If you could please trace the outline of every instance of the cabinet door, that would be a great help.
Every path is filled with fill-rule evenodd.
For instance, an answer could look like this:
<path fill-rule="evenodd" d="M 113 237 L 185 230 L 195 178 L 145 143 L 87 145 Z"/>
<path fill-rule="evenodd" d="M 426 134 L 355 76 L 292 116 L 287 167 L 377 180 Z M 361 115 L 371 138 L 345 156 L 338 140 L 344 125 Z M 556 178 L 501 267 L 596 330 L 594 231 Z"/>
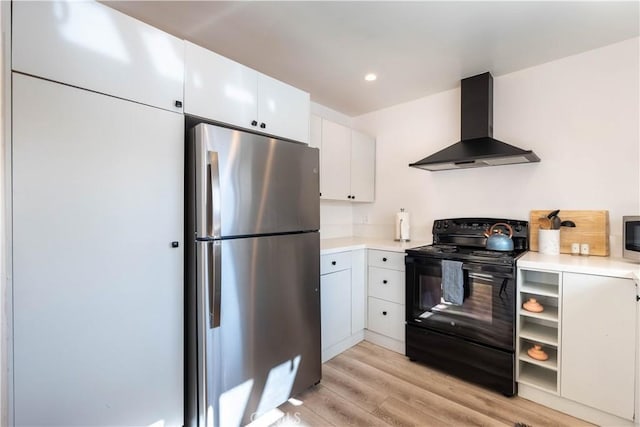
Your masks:
<path fill-rule="evenodd" d="M 321 335 L 322 349 L 325 350 L 330 347 L 349 337 L 351 333 L 351 269 L 336 272 L 321 276 Z"/>
<path fill-rule="evenodd" d="M 258 130 L 257 103 L 257 72 L 243 65 L 189 42 L 185 42 L 185 113 L 194 115 L 243 128 Z"/>
<path fill-rule="evenodd" d="M 562 303 L 561 376 L 561 396 L 575 401 L 627 419 L 632 419 L 634 412 L 634 379 L 637 375 L 635 369 L 636 315 L 635 286 L 633 280 L 571 273 L 564 273 L 563 278 Z"/>
<path fill-rule="evenodd" d="M 305 143 L 309 143 L 310 99 L 310 94 L 258 72 L 258 116 L 260 131 L 273 135 Z"/>
<path fill-rule="evenodd" d="M 14 372 L 15 425 L 81 426 L 148 425 L 151 420 L 164 420 L 165 425 L 183 424 L 183 184 L 184 122 L 183 115 L 15 73 L 13 77 L 13 138 L 12 145 Z M 179 241 L 179 247 L 173 249 L 171 241 Z"/>
<path fill-rule="evenodd" d="M 322 193 L 322 199 L 345 200 L 350 200 L 351 191 L 350 190 L 351 132 L 348 127 L 326 120 L 322 120 L 322 150 L 320 174 Z"/>
<path fill-rule="evenodd" d="M 182 112 L 182 107 L 176 107 L 176 101 L 183 101 L 184 51 L 183 42 L 179 39 L 97 2 L 77 1 L 50 1 L 37 2 L 25 1 L 13 3 L 12 65 L 14 70 L 56 81 L 173 111 Z"/>
<path fill-rule="evenodd" d="M 351 193 L 353 201 L 369 202 L 373 202 L 375 198 L 374 190 L 375 186 L 375 140 L 367 135 L 356 131 L 352 131 L 351 136 L 351 173 L 350 177 L 351 185 Z"/>

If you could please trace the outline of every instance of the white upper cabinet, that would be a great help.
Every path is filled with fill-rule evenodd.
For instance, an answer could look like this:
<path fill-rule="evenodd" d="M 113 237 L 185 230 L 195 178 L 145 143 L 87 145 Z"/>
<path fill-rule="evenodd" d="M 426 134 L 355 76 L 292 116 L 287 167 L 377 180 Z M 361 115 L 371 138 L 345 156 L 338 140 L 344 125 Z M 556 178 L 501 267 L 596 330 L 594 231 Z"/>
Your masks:
<path fill-rule="evenodd" d="M 375 140 L 371 137 L 355 130 L 351 134 L 351 194 L 353 200 L 357 201 L 374 202 L 375 174 Z"/>
<path fill-rule="evenodd" d="M 243 128 L 302 142 L 309 143 L 310 98 L 309 94 L 215 53 L 189 42 L 185 42 L 186 69 L 185 78 L 185 113 Z"/>
<path fill-rule="evenodd" d="M 321 186 L 321 197 L 325 199 L 367 202 L 373 202 L 375 198 L 375 140 L 369 136 L 328 120 L 322 119 L 321 134 Z M 314 129 L 312 120 L 312 135 Z"/>
<path fill-rule="evenodd" d="M 351 155 L 350 140 L 350 128 L 327 120 L 322 120 L 322 137 L 321 156 L 320 179 L 321 196 L 323 199 L 342 200 L 351 200 L 350 183 L 350 159 Z"/>
<path fill-rule="evenodd" d="M 310 94 L 258 72 L 258 109 L 257 114 L 260 130 L 267 133 L 284 137 L 297 141 L 308 143 L 310 128 Z"/>
<path fill-rule="evenodd" d="M 243 65 L 189 42 L 185 42 L 185 113 L 222 122 L 239 127 L 248 128 L 257 126 L 256 118 L 258 83 L 257 72 Z"/>
<path fill-rule="evenodd" d="M 184 43 L 179 39 L 97 2 L 75 1 L 35 2 L 21 1 L 13 3 L 13 15 L 12 64 L 14 70 L 28 74 L 157 107 L 182 113 L 184 69 Z"/>

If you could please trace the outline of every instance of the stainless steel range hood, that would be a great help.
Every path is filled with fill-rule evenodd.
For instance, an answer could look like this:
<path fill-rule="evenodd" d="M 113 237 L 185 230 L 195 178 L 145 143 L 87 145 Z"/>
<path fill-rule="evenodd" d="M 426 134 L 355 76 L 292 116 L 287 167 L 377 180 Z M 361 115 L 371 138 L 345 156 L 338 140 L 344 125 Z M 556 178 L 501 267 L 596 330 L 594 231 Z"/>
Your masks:
<path fill-rule="evenodd" d="M 530 150 L 524 150 L 493 138 L 493 79 L 490 73 L 486 72 L 478 75 L 463 79 L 461 83 L 461 136 L 462 140 L 446 148 L 409 165 L 409 166 L 433 171 L 523 163 L 540 162 L 539 157 Z"/>

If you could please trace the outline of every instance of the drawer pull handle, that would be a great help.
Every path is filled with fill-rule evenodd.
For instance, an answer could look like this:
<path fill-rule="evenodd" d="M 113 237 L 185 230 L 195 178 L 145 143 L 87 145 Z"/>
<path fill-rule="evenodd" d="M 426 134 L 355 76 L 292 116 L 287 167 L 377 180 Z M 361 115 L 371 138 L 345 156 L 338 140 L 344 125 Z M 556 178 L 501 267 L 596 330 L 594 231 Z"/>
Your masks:
<path fill-rule="evenodd" d="M 387 261 L 387 258 L 385 257 L 383 257 L 382 261 L 385 262 Z"/>
<path fill-rule="evenodd" d="M 331 264 L 335 266 L 336 265 L 336 261 L 332 261 Z"/>
<path fill-rule="evenodd" d="M 387 315 L 387 311 L 383 311 L 382 313 L 385 317 Z"/>
<path fill-rule="evenodd" d="M 389 282 L 387 280 L 383 280 L 383 284 L 387 284 Z"/>

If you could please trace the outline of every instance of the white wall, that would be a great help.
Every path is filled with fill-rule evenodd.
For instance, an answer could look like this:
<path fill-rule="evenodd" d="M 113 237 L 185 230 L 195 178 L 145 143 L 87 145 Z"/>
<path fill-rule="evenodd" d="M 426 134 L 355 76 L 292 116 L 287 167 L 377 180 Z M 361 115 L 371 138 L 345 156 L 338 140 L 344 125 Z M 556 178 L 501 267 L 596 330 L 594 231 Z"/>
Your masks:
<path fill-rule="evenodd" d="M 320 204 L 321 230 L 320 228 L 321 238 L 329 238 L 349 236 L 353 236 L 353 219 L 352 206 L 351 202 L 339 201 L 321 200 Z M 311 114 L 318 116 L 349 127 L 353 126 L 351 117 L 317 103 L 311 102 Z"/>
<path fill-rule="evenodd" d="M 528 219 L 530 209 L 608 209 L 611 218 L 612 255 L 619 256 L 621 252 L 621 215 L 640 214 L 639 37 L 623 42 L 494 78 L 494 138 L 527 149 L 532 149 L 541 159 L 542 163 L 435 172 L 406 167 L 411 163 L 460 140 L 460 90 L 455 89 L 354 118 L 354 127 L 377 137 L 376 203 L 353 205 L 354 235 L 392 237 L 394 215 L 402 206 L 412 214 L 412 239 L 429 238 L 432 221 L 437 218 L 464 216 L 480 216 Z M 370 225 L 359 224 L 366 215 Z"/>

